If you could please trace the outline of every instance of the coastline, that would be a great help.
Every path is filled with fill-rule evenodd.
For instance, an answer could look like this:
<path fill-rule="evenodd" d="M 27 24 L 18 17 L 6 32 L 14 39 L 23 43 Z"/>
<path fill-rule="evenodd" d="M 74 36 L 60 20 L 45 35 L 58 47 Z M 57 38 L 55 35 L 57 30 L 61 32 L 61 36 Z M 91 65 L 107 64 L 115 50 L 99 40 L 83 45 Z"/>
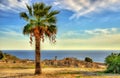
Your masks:
<path fill-rule="evenodd" d="M 71 57 L 78 58 L 79 60 L 83 60 L 86 58 L 84 57 L 89 57 L 93 59 L 94 62 L 99 62 L 104 63 L 104 61 L 105 57 L 112 53 L 112 52 L 116 52 L 114 53 L 119 52 L 120 52 L 120 50 L 42 50 L 41 52 L 42 58 L 41 56 L 42 60 L 49 59 L 54 59 L 55 55 L 56 57 L 57 55 L 58 59 L 62 59 L 66 57 Z M 2 50 L 3 52 L 11 54 L 16 56 L 22 59 L 27 59 L 34 60 L 35 56 L 34 58 L 34 50 Z"/>

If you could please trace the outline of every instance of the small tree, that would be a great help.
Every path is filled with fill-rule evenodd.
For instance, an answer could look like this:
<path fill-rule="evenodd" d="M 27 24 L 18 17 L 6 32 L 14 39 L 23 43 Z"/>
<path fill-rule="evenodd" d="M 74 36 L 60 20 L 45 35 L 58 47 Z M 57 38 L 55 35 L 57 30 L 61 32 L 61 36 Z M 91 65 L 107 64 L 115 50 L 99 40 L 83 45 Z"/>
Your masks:
<path fill-rule="evenodd" d="M 55 56 L 55 60 L 57 60 L 57 56 Z"/>
<path fill-rule="evenodd" d="M 111 55 L 107 56 L 105 59 L 105 63 L 107 64 L 107 68 L 106 72 L 109 73 L 120 73 L 120 53 L 111 53 Z"/>
<path fill-rule="evenodd" d="M 92 64 L 93 60 L 89 57 L 85 57 L 85 61 L 87 62 L 91 62 Z"/>

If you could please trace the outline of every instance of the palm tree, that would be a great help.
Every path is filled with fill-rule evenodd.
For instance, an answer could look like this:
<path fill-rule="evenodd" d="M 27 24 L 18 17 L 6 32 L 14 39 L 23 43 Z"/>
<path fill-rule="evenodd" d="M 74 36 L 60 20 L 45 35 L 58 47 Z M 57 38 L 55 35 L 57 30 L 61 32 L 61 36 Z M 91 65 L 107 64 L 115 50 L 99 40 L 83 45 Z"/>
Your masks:
<path fill-rule="evenodd" d="M 57 31 L 56 24 L 56 14 L 57 14 L 60 12 L 56 10 L 51 10 L 52 6 L 45 5 L 44 3 L 35 3 L 31 6 L 30 6 L 26 4 L 26 5 L 28 12 L 22 12 L 20 13 L 20 17 L 22 17 L 25 21 L 26 19 L 27 23 L 24 27 L 23 32 L 24 35 L 29 35 L 30 37 L 30 43 L 32 44 L 33 39 L 32 39 L 34 36 L 35 40 L 35 75 L 41 74 L 42 73 L 41 68 L 41 64 L 40 60 L 41 56 L 40 49 L 41 40 L 43 43 L 45 38 L 49 38 L 50 42 L 53 42 L 54 44 L 55 40 Z"/>

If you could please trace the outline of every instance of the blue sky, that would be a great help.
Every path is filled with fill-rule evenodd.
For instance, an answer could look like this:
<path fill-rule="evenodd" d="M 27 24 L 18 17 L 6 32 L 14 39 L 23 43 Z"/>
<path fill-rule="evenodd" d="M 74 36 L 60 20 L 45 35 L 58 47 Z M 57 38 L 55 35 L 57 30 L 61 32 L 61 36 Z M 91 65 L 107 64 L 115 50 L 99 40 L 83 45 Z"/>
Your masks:
<path fill-rule="evenodd" d="M 0 0 L 0 48 L 1 50 L 8 49 L 12 49 L 10 50 L 17 49 L 26 49 L 26 50 L 30 49 L 34 49 L 34 44 L 31 46 L 30 47 L 29 40 L 29 36 L 25 36 L 22 34 L 22 30 L 24 26 L 26 23 L 24 20 L 19 17 L 19 13 L 22 12 L 27 12 L 25 4 L 26 3 L 31 5 L 32 3 L 39 2 L 43 2 L 47 4 L 47 5 L 51 5 L 53 6 L 52 9 L 60 10 L 60 14 L 57 15 L 57 28 L 58 26 L 57 40 L 56 44 L 49 44 L 48 38 L 46 41 L 41 47 L 44 50 L 120 50 L 120 21 L 120 1 L 118 0 Z"/>

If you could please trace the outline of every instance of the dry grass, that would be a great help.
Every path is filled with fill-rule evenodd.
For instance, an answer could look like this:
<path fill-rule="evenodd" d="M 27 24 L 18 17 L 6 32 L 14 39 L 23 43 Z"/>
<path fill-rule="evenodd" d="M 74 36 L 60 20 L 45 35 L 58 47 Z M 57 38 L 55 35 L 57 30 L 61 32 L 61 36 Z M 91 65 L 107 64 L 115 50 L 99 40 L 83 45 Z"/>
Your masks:
<path fill-rule="evenodd" d="M 30 64 L 14 63 L 0 63 L 0 78 L 120 78 L 120 75 L 108 74 L 103 73 L 101 72 L 105 70 L 105 68 L 101 69 L 103 68 L 100 69 L 90 68 L 54 68 L 46 67 L 42 68 L 43 73 L 41 74 L 43 75 L 35 76 L 34 73 L 34 64 Z"/>
<path fill-rule="evenodd" d="M 42 75 L 36 76 L 34 74 L 34 69 L 1 69 L 0 72 L 0 78 L 120 78 L 120 75 L 108 74 L 98 73 L 98 71 L 101 72 L 99 71 L 104 71 L 104 69 L 100 69 L 86 68 L 43 68 L 42 71 L 43 71 Z"/>
<path fill-rule="evenodd" d="M 7 68 L 12 69 L 30 69 L 34 68 L 34 64 L 30 63 L 25 64 L 23 63 L 0 63 L 0 69 L 7 69 L 5 68 L 9 69 Z"/>

